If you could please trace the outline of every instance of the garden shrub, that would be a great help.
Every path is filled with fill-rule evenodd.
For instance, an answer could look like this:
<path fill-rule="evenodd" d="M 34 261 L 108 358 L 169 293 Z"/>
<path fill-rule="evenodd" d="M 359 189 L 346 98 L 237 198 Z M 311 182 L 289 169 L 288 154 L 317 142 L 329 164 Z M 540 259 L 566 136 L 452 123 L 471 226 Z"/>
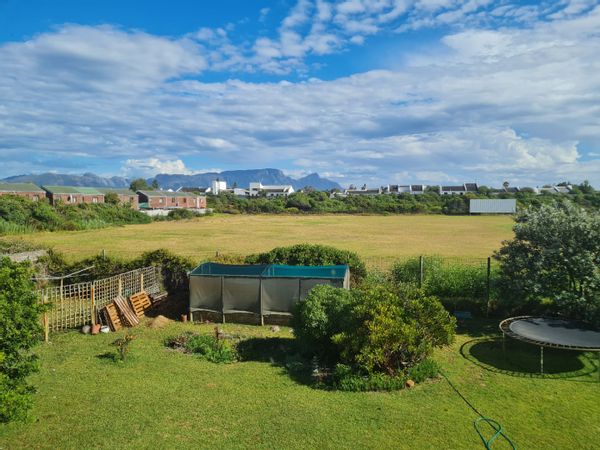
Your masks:
<path fill-rule="evenodd" d="M 358 390 L 383 389 L 394 389 L 403 384 L 408 376 L 421 379 L 434 371 L 434 366 L 424 362 L 432 355 L 434 348 L 450 344 L 454 339 L 455 319 L 451 317 L 437 298 L 429 295 L 411 285 L 398 285 L 382 282 L 375 284 L 365 282 L 360 288 L 349 291 L 328 286 L 315 286 L 303 302 L 297 304 L 293 319 L 294 332 L 298 346 L 306 357 L 314 357 L 322 367 L 336 367 L 330 382 L 342 389 Z"/>
<path fill-rule="evenodd" d="M 188 332 L 176 337 L 168 339 L 166 343 L 168 347 L 184 351 L 184 352 L 193 354 L 201 358 L 214 363 L 231 363 L 237 361 L 238 357 L 236 350 L 227 340 L 213 336 Z"/>
<path fill-rule="evenodd" d="M 291 322 L 298 348 L 302 354 L 309 356 L 316 356 L 325 363 L 333 363 L 339 360 L 341 347 L 333 342 L 334 337 L 348 328 L 347 320 L 351 320 L 352 292 L 344 289 L 338 289 L 328 285 L 316 285 L 309 293 L 305 301 L 300 301 L 295 304 Z"/>
<path fill-rule="evenodd" d="M 0 422 L 7 422 L 12 420 L 24 418 L 31 403 L 30 395 L 35 391 L 26 381 L 27 376 L 37 370 L 37 359 L 30 351 L 39 342 L 41 333 L 40 315 L 43 311 L 43 307 L 40 303 L 31 280 L 33 276 L 33 271 L 29 263 L 14 263 L 7 258 L 1 258 L 0 263 Z"/>
<path fill-rule="evenodd" d="M 426 359 L 415 366 L 410 368 L 404 373 L 392 376 L 383 373 L 363 374 L 357 374 L 350 366 L 343 364 L 337 364 L 332 375 L 331 386 L 337 390 L 357 392 L 366 391 L 389 391 L 398 390 L 404 388 L 408 380 L 412 380 L 416 383 L 420 383 L 435 377 L 439 374 L 439 368 L 436 362 L 431 359 Z"/>
<path fill-rule="evenodd" d="M 272 264 L 305 265 L 311 266 L 322 265 L 348 265 L 353 281 L 358 282 L 364 278 L 367 272 L 365 264 L 357 254 L 351 251 L 341 250 L 331 246 L 308 244 L 299 244 L 291 246 L 275 248 L 268 252 L 246 256 L 246 264 Z"/>

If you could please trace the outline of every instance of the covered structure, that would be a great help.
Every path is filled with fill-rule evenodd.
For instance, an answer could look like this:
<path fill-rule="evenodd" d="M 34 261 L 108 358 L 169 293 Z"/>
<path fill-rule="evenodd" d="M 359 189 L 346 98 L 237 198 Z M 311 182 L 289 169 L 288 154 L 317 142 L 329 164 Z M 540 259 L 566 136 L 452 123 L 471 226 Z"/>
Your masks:
<path fill-rule="evenodd" d="M 470 199 L 469 206 L 469 214 L 515 214 L 517 208 L 516 199 Z"/>
<path fill-rule="evenodd" d="M 543 351 L 545 347 L 579 351 L 596 352 L 600 359 L 600 330 L 595 329 L 584 323 L 576 321 L 558 318 L 527 316 L 519 316 L 503 320 L 499 326 L 504 338 L 507 336 L 525 342 L 540 346 L 540 372 L 543 373 Z"/>
<path fill-rule="evenodd" d="M 252 314 L 260 317 L 262 324 L 266 315 L 291 316 L 294 305 L 297 301 L 304 299 L 315 285 L 324 284 L 349 289 L 350 273 L 348 266 L 344 265 L 322 266 L 294 266 L 270 264 L 266 265 L 233 265 L 213 263 L 204 263 L 190 273 L 190 297 L 189 310 L 191 319 L 194 312 L 209 312 L 221 314 L 224 322 L 226 314 Z"/>

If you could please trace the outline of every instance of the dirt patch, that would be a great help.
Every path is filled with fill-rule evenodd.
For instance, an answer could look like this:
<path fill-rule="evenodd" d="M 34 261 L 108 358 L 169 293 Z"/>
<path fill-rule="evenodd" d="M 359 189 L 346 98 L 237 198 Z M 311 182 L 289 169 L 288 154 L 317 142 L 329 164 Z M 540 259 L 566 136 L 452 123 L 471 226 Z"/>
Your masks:
<path fill-rule="evenodd" d="M 163 328 L 171 323 L 173 321 L 162 315 L 158 315 L 158 316 L 149 320 L 147 325 L 149 328 L 156 329 Z"/>

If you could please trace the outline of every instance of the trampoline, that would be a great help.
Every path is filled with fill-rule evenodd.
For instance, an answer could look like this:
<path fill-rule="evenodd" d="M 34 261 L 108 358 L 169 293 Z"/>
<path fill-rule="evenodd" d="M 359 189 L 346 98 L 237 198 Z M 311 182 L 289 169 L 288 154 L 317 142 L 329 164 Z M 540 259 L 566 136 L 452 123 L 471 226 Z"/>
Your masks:
<path fill-rule="evenodd" d="M 543 373 L 543 352 L 545 347 L 577 351 L 596 352 L 600 360 L 600 331 L 582 322 L 557 318 L 534 316 L 519 316 L 506 319 L 500 322 L 499 328 L 503 335 L 503 340 L 507 336 L 525 342 L 540 346 L 540 373 Z"/>

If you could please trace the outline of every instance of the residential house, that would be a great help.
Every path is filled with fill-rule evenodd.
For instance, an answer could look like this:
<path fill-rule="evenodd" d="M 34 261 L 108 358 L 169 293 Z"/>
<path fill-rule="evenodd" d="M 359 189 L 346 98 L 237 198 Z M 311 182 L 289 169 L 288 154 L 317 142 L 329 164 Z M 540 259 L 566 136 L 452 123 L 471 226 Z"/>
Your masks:
<path fill-rule="evenodd" d="M 176 192 L 156 190 L 157 191 L 150 191 L 148 190 L 142 191 L 141 190 L 137 192 L 139 199 L 139 207 L 142 209 L 176 209 L 180 208 L 197 209 L 202 209 L 206 208 L 206 197 L 197 195 L 189 192 Z"/>
<path fill-rule="evenodd" d="M 74 204 L 89 203 L 87 204 L 104 203 L 104 193 L 100 192 L 97 188 L 90 187 L 68 186 L 42 186 L 42 188 L 46 193 L 46 195 L 52 205 L 56 205 L 57 203 Z"/>
<path fill-rule="evenodd" d="M 33 201 L 38 201 L 46 197 L 46 192 L 41 188 L 31 183 L 0 183 L 0 196 L 5 195 L 13 195 L 26 198 Z"/>
<path fill-rule="evenodd" d="M 115 194 L 119 197 L 119 202 L 124 205 L 131 204 L 132 209 L 139 210 L 139 202 L 137 193 L 129 189 L 121 188 L 98 188 L 98 191 L 102 192 L 105 196 L 108 194 Z"/>
<path fill-rule="evenodd" d="M 474 193 L 474 194 L 478 193 L 478 187 L 477 183 L 465 183 L 461 185 L 443 185 L 439 186 L 439 195 L 463 195 L 469 193 Z"/>
<path fill-rule="evenodd" d="M 345 196 L 362 195 L 380 195 L 384 192 L 382 188 L 367 188 L 366 185 L 359 189 L 354 188 L 350 188 L 345 190 L 344 193 Z"/>
<path fill-rule="evenodd" d="M 249 186 L 248 193 L 249 197 L 255 197 L 261 195 L 262 192 L 268 197 L 287 196 L 295 192 L 293 186 L 289 185 L 263 185 L 259 182 L 251 182 Z"/>
<path fill-rule="evenodd" d="M 550 194 L 566 194 L 570 193 L 572 189 L 572 185 L 564 185 L 556 186 L 558 185 L 553 185 L 551 186 L 547 186 L 540 188 L 536 188 L 536 192 L 539 194 L 547 193 Z"/>
<path fill-rule="evenodd" d="M 384 193 L 391 194 L 395 194 L 400 195 L 398 194 L 408 193 L 414 195 L 424 194 L 426 186 L 424 185 L 389 185 L 384 188 Z"/>

